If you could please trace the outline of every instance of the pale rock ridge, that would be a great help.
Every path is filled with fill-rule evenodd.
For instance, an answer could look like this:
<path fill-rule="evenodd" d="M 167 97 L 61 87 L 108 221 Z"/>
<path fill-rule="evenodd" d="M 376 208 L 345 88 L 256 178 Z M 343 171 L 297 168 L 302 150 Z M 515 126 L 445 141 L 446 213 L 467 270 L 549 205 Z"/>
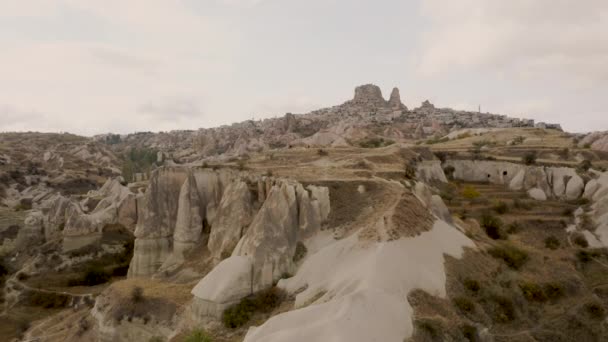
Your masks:
<path fill-rule="evenodd" d="M 457 230 L 442 221 L 436 221 L 432 229 L 417 236 L 393 241 L 362 245 L 357 234 L 333 242 L 306 258 L 294 277 L 280 280 L 278 286 L 296 297 L 295 305 L 296 309 L 273 317 L 261 326 L 250 328 L 245 338 L 245 342 L 304 341 L 402 341 L 413 333 L 413 311 L 405 295 L 417 287 L 437 296 L 445 297 L 444 253 L 457 257 L 461 256 L 463 246 L 473 247 L 473 243 Z"/>
<path fill-rule="evenodd" d="M 174 253 L 178 258 L 183 259 L 184 254 L 196 246 L 201 238 L 203 230 L 203 204 L 200 198 L 195 179 L 191 172 L 189 172 L 186 179 L 181 188 L 178 203 L 178 208 L 174 234 L 173 235 Z"/>
<path fill-rule="evenodd" d="M 30 248 L 34 246 L 38 245 L 44 242 L 44 217 L 41 211 L 31 211 L 26 217 L 24 223 L 24 227 L 19 230 L 16 238 L 15 245 L 16 249 L 20 250 Z"/>
<path fill-rule="evenodd" d="M 453 174 L 454 178 L 468 181 L 479 182 L 489 182 L 495 184 L 507 184 L 511 190 L 529 190 L 535 188 L 542 190 L 547 198 L 552 197 L 561 198 L 569 200 L 576 199 L 582 195 L 585 188 L 584 180 L 578 175 L 575 169 L 562 167 L 553 167 L 531 166 L 506 162 L 488 161 L 450 160 L 444 164 L 453 166 L 454 170 Z"/>
<path fill-rule="evenodd" d="M 216 219 L 213 224 L 213 229 L 211 230 L 208 245 L 209 250 L 213 257 L 218 261 L 230 255 L 242 237 L 246 232 L 252 220 L 254 212 L 253 203 L 253 196 L 247 184 L 241 180 L 235 180 L 226 187 L 218 209 Z M 264 194 L 265 190 L 265 185 L 262 181 L 258 183 L 258 194 Z"/>
<path fill-rule="evenodd" d="M 298 236 L 299 220 L 296 190 L 293 185 L 282 183 L 272 187 L 266 200 L 255 217 L 246 234 L 239 243 L 233 252 L 232 256 L 246 256 L 252 260 L 254 269 L 252 284 L 255 292 L 271 285 L 285 273 L 292 273 L 294 266 L 290 256 L 294 254 Z"/>
<path fill-rule="evenodd" d="M 263 193 L 264 201 L 229 257 L 220 262 L 212 272 L 200 281 L 193 292 L 195 298 L 192 305 L 192 309 L 197 320 L 203 320 L 209 317 L 220 318 L 223 309 L 237 300 L 249 294 L 269 287 L 286 273 L 295 272 L 294 256 L 297 244 L 318 232 L 330 213 L 329 192 L 328 188 L 309 185 L 306 190 L 301 184 L 293 181 L 277 180 L 273 184 L 267 179 L 258 183 L 259 193 Z M 218 232 L 213 232 L 217 226 L 212 227 L 212 236 L 209 243 L 209 248 L 215 256 L 227 252 L 237 236 L 238 227 L 224 227 L 222 223 Z M 215 285 L 220 279 L 234 279 L 235 285 L 219 288 Z M 235 197 L 247 197 L 244 186 L 236 182 L 233 191 L 242 194 Z M 213 297 L 205 289 L 215 289 Z M 224 213 L 224 202 L 218 213 Z M 218 216 L 218 220 L 222 220 L 223 216 Z M 244 205 L 237 203 L 237 207 Z"/>
<path fill-rule="evenodd" d="M 392 109 L 403 110 L 407 110 L 407 108 L 401 101 L 400 93 L 398 88 L 394 87 L 392 91 L 389 99 L 388 104 Z"/>
<path fill-rule="evenodd" d="M 253 266 L 249 258 L 241 256 L 232 256 L 219 263 L 205 278 L 205 282 L 200 282 L 193 288 L 191 292 L 194 298 L 190 306 L 191 313 L 199 320 L 203 320 L 206 318 L 220 318 L 226 308 L 236 303 L 242 298 L 247 296 L 252 293 L 252 282 L 251 284 Z"/>

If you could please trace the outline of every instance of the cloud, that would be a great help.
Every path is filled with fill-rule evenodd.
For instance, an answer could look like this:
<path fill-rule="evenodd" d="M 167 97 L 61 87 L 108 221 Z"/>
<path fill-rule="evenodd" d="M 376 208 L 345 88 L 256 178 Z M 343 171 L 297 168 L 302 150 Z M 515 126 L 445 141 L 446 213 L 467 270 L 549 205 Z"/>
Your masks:
<path fill-rule="evenodd" d="M 450 71 L 478 69 L 510 73 L 523 78 L 532 78 L 549 73 L 566 74 L 570 77 L 575 77 L 582 82 L 603 82 L 608 80 L 608 70 L 605 66 L 605 62 L 608 58 L 608 41 L 605 36 L 608 31 L 608 2 L 601 0 L 589 0 L 582 4 L 576 5 L 567 0 L 466 0 L 460 1 L 422 0 L 422 14 L 429 22 L 429 31 L 423 36 L 422 51 L 419 61 L 418 71 L 425 75 L 435 75 Z"/>
<path fill-rule="evenodd" d="M 145 103 L 137 108 L 137 112 L 146 116 L 152 119 L 163 121 L 198 119 L 202 118 L 203 112 L 199 103 L 195 99 L 189 98 L 170 98 L 160 101 Z"/>

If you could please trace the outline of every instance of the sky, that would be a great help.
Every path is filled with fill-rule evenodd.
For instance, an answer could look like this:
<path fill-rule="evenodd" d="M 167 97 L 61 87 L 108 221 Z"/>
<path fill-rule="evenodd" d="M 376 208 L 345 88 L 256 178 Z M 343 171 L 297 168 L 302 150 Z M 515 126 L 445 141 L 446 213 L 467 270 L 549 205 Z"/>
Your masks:
<path fill-rule="evenodd" d="M 437 106 L 496 113 L 560 123 L 569 132 L 608 130 L 608 0 L 532 0 L 408 0 L 126 0 L 0 0 L 0 131 L 70 132 L 84 135 L 212 127 L 246 120 L 282 116 L 287 112 L 301 113 L 342 103 L 352 97 L 355 86 L 370 83 L 380 85 L 386 98 L 394 86 L 399 87 L 403 102 L 411 109 L 428 99 Z"/>

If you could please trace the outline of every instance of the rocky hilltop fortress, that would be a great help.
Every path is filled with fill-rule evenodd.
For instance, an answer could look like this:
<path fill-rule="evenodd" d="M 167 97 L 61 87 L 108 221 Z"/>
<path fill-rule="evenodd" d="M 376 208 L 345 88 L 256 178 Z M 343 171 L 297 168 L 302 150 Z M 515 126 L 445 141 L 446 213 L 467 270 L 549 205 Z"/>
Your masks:
<path fill-rule="evenodd" d="M 206 157 L 220 155 L 238 155 L 276 148 L 303 146 L 322 147 L 357 146 L 373 138 L 382 138 L 397 141 L 402 141 L 434 137 L 441 137 L 451 132 L 467 128 L 492 128 L 535 127 L 562 130 L 559 124 L 534 123 L 534 120 L 511 118 L 504 115 L 453 110 L 449 108 L 437 108 L 428 101 L 423 102 L 421 107 L 410 110 L 401 102 L 399 90 L 394 88 L 387 102 L 383 97 L 380 88 L 372 84 L 356 87 L 353 99 L 337 106 L 316 110 L 307 114 L 297 115 L 287 113 L 281 118 L 274 118 L 255 121 L 251 120 L 226 126 L 195 131 L 174 131 L 163 133 L 139 133 L 120 136 L 110 134 L 94 137 L 98 141 L 115 143 L 119 146 L 144 146 L 154 148 L 178 160 L 191 161 Z"/>
<path fill-rule="evenodd" d="M 304 114 L 191 131 L 98 136 L 91 139 L 67 134 L 19 133 L 0 134 L 0 265 L 1 340 L 12 341 L 213 341 L 217 342 L 342 341 L 484 341 L 603 341 L 608 339 L 608 155 L 605 132 L 580 135 L 563 132 L 559 126 L 496 115 L 436 108 L 427 101 L 412 111 L 402 104 L 398 88 L 385 101 L 377 85 L 357 86 L 354 98 L 341 105 Z"/>

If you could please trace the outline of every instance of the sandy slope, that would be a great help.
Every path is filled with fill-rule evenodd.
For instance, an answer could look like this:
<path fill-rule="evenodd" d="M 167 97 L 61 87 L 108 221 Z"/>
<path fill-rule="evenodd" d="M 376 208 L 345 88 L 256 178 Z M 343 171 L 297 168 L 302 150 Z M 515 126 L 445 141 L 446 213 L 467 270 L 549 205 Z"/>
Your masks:
<path fill-rule="evenodd" d="M 294 277 L 280 282 L 279 286 L 291 293 L 297 293 L 296 305 L 299 309 L 276 316 L 258 328 L 251 328 L 244 342 L 306 341 L 401 341 L 413 333 L 412 317 L 413 311 L 407 300 L 407 295 L 412 289 L 420 288 L 434 295 L 445 296 L 444 253 L 457 257 L 461 256 L 463 247 L 473 247 L 473 243 L 455 228 L 442 221 L 436 221 L 432 230 L 412 238 L 406 238 L 389 242 L 372 243 L 360 241 L 357 234 L 330 244 L 307 258 Z"/>

